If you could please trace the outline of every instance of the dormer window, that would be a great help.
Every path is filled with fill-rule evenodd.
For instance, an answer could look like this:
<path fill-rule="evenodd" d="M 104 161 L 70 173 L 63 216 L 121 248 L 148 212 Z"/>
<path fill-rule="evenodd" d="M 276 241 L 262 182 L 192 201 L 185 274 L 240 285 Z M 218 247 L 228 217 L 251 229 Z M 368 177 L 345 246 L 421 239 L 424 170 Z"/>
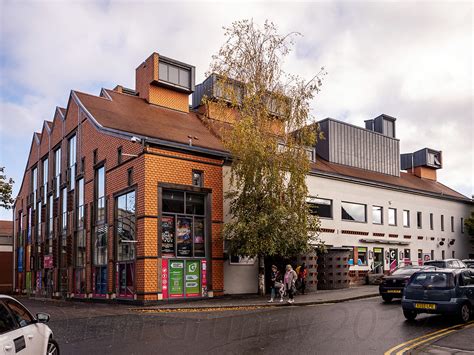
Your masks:
<path fill-rule="evenodd" d="M 159 57 L 159 70 L 158 68 L 159 83 L 170 84 L 175 87 L 183 88 L 187 91 L 192 91 L 193 89 L 192 74 L 194 67 L 186 65 L 164 57 Z"/>

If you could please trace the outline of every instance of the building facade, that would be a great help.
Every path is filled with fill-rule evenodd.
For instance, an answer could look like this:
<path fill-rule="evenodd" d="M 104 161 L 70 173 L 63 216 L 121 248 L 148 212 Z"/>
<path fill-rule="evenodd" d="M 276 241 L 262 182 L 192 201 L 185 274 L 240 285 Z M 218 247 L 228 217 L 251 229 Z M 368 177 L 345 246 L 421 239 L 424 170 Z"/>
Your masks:
<path fill-rule="evenodd" d="M 53 120 L 44 122 L 42 131 L 34 135 L 22 185 L 14 206 L 16 291 L 47 297 L 133 300 L 145 303 L 170 298 L 204 297 L 223 294 L 222 226 L 223 216 L 222 164 L 227 155 L 219 139 L 213 136 L 194 112 L 190 112 L 188 102 L 194 87 L 194 67 L 154 53 L 136 69 L 136 89 L 132 90 L 118 86 L 113 90 L 102 89 L 99 97 L 71 90 L 67 108 L 57 108 Z"/>
<path fill-rule="evenodd" d="M 13 222 L 11 221 L 1 220 L 0 223 L 0 293 L 11 293 L 13 289 Z"/>

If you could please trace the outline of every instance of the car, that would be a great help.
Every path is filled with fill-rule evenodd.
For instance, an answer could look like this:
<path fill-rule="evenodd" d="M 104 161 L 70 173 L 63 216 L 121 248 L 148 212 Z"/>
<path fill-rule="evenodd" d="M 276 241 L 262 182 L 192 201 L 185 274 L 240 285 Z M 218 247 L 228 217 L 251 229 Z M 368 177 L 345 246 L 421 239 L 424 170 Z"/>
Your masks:
<path fill-rule="evenodd" d="M 14 354 L 19 353 L 23 355 L 34 355 L 38 354 L 59 355 L 59 347 L 57 343 L 53 338 L 53 332 L 46 324 L 49 320 L 50 316 L 45 313 L 37 313 L 35 317 L 31 313 L 24 305 L 12 297 L 5 295 L 0 295 L 0 350 L 5 354 Z"/>
<path fill-rule="evenodd" d="M 452 315 L 456 315 L 461 322 L 468 322 L 473 313 L 474 305 L 474 275 L 470 269 L 430 269 L 416 272 L 411 277 L 404 291 L 402 301 L 402 308 L 405 318 L 410 321 L 415 319 L 418 314 L 422 313 Z"/>
<path fill-rule="evenodd" d="M 431 260 L 424 262 L 424 265 L 429 266 L 427 265 L 433 266 L 439 268 L 460 269 L 468 267 L 460 260 L 458 259 L 444 259 L 442 260 Z"/>
<path fill-rule="evenodd" d="M 405 266 L 397 269 L 389 275 L 383 276 L 383 277 L 379 286 L 379 292 L 382 298 L 386 302 L 391 302 L 395 298 L 402 298 L 403 291 L 411 276 L 416 272 L 421 270 L 434 268 L 430 266 Z"/>
<path fill-rule="evenodd" d="M 465 259 L 461 261 L 469 268 L 472 269 L 474 269 L 474 259 Z"/>

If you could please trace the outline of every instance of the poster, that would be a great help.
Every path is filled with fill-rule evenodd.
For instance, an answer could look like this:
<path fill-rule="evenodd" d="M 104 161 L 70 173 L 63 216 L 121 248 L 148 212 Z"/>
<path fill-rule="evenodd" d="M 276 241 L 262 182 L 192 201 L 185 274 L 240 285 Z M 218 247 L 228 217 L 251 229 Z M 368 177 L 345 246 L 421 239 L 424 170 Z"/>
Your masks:
<path fill-rule="evenodd" d="M 390 268 L 390 272 L 392 272 L 397 268 L 398 264 L 398 250 L 396 249 L 390 249 L 389 252 Z"/>
<path fill-rule="evenodd" d="M 184 272 L 184 261 L 180 260 L 173 260 L 169 262 L 169 280 L 168 287 L 169 297 L 182 297 L 184 294 L 184 286 L 183 282 Z"/>
<path fill-rule="evenodd" d="M 431 259 L 431 254 L 429 253 L 424 253 L 423 256 L 423 262 L 430 261 Z"/>
<path fill-rule="evenodd" d="M 45 269 L 49 269 L 53 268 L 53 259 L 52 255 L 45 255 L 44 258 L 44 267 Z"/>
<path fill-rule="evenodd" d="M 185 278 L 186 296 L 192 297 L 199 296 L 201 291 L 200 282 L 200 260 L 186 260 L 186 274 Z"/>
<path fill-rule="evenodd" d="M 174 216 L 162 216 L 161 222 L 162 228 L 161 232 L 162 238 L 162 256 L 174 256 L 175 252 L 175 245 L 174 247 L 175 239 L 175 225 Z"/>
<path fill-rule="evenodd" d="M 169 273 L 168 266 L 168 260 L 166 259 L 162 259 L 162 294 L 163 298 L 168 298 L 168 277 Z"/>
<path fill-rule="evenodd" d="M 177 256 L 188 257 L 192 256 L 192 218 L 182 217 L 177 217 Z"/>
<path fill-rule="evenodd" d="M 202 271 L 202 288 L 201 295 L 203 296 L 207 296 L 207 262 L 206 260 L 202 260 L 202 265 L 201 263 Z"/>
<path fill-rule="evenodd" d="M 194 256 L 197 257 L 204 257 L 205 255 L 205 245 L 204 243 L 205 239 L 204 234 L 205 236 L 204 218 L 195 218 L 194 221 Z"/>

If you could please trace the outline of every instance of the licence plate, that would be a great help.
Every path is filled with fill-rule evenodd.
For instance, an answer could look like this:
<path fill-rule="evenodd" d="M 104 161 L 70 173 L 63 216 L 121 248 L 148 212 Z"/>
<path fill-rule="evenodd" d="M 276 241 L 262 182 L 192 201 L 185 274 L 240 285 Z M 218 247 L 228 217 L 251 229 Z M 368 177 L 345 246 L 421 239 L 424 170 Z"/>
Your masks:
<path fill-rule="evenodd" d="M 401 290 L 398 290 L 395 289 L 391 290 L 387 290 L 387 294 L 388 293 L 400 294 L 401 292 Z"/>
<path fill-rule="evenodd" d="M 436 310 L 436 304 L 417 303 L 415 303 L 415 308 L 420 309 Z"/>

